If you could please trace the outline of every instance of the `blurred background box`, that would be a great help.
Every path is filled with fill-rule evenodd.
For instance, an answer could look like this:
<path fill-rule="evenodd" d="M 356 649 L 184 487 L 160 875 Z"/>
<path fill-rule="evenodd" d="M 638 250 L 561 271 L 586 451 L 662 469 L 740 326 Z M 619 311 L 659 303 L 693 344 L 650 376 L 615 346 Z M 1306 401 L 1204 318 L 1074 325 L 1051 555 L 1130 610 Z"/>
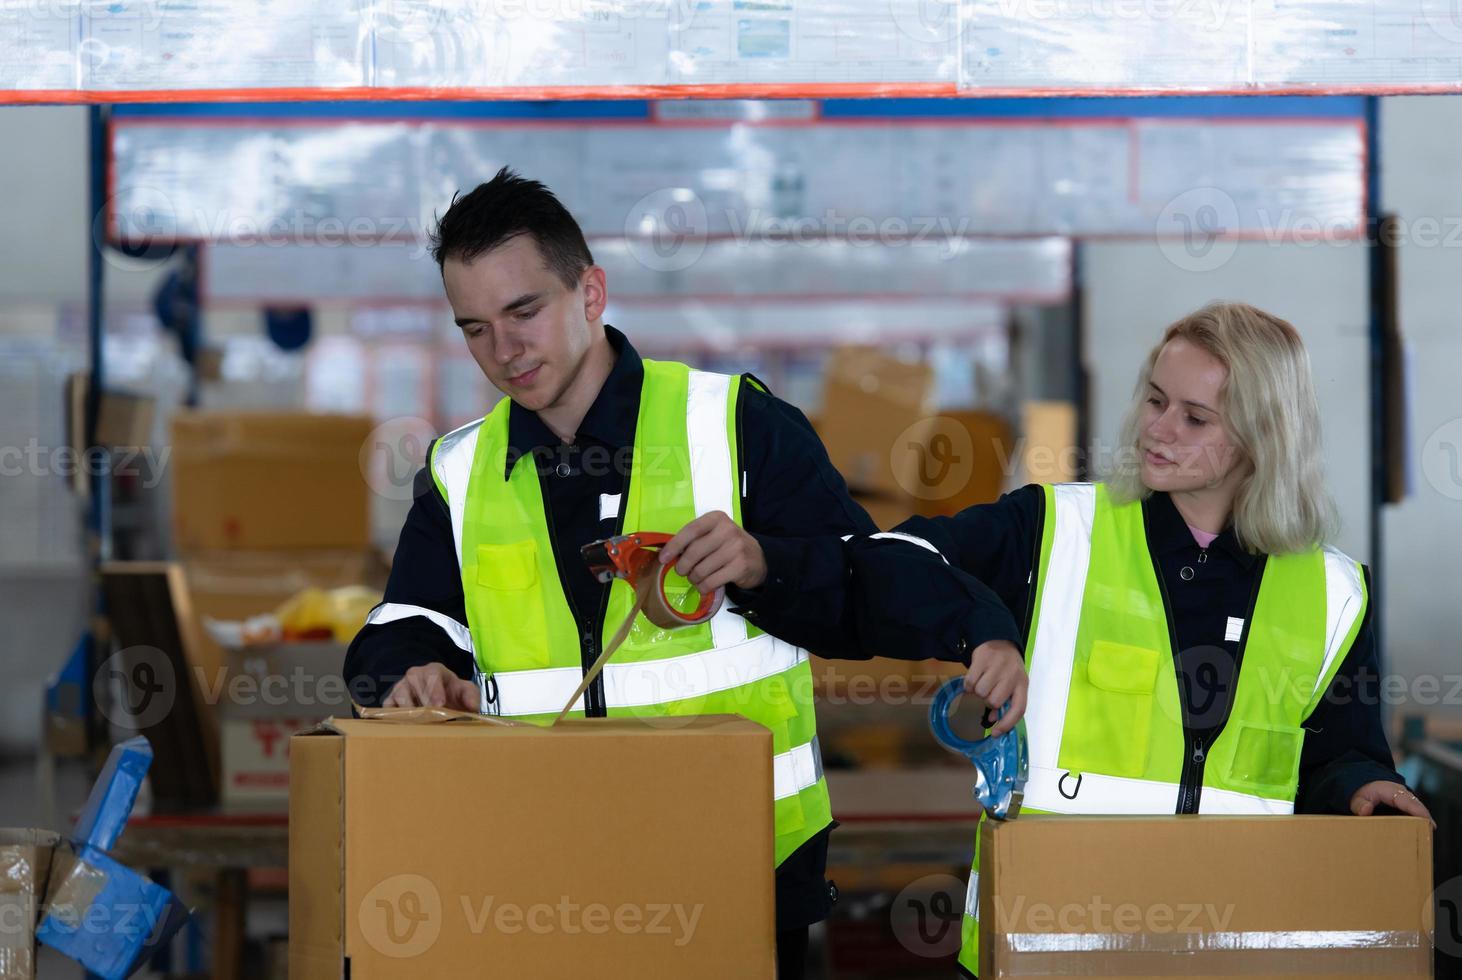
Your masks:
<path fill-rule="evenodd" d="M 261 551 L 196 554 L 181 562 L 188 593 L 187 623 L 197 645 L 199 665 L 212 672 L 229 662 L 223 648 L 203 626 L 203 619 L 238 621 L 273 611 L 287 600 L 309 588 L 329 589 L 358 584 L 383 589 L 388 570 L 378 553 L 363 548 L 359 550 Z"/>
<path fill-rule="evenodd" d="M 195 662 L 210 678 L 204 686 L 204 711 L 214 714 L 219 733 L 219 795 L 224 804 L 287 806 L 289 736 L 331 715 L 350 717 L 351 706 L 341 673 L 348 644 L 329 640 L 269 643 L 235 647 L 222 646 L 205 625 L 204 620 L 240 621 L 271 612 L 307 589 L 330 589 L 354 585 L 383 587 L 386 569 L 376 553 L 365 551 L 235 552 L 195 557 L 182 563 L 189 599 L 187 628 L 196 648 Z"/>
<path fill-rule="evenodd" d="M 304 589 L 363 584 L 380 587 L 386 572 L 378 556 L 368 551 L 211 553 L 181 562 L 113 562 L 103 566 L 103 581 L 117 642 L 114 669 L 126 681 L 120 690 L 129 698 L 166 675 L 172 704 L 162 713 L 142 710 L 131 721 L 151 739 L 158 761 L 151 774 L 155 803 L 160 810 L 188 809 L 213 804 L 230 785 L 248 783 L 234 779 L 232 773 L 259 770 L 267 755 L 253 722 L 305 717 L 308 722 L 342 710 L 338 700 L 318 705 L 303 705 L 291 676 L 297 666 L 304 670 L 304 701 L 312 700 L 340 674 L 346 646 L 333 642 L 283 645 L 309 647 L 310 654 L 227 652 L 205 628 L 204 619 L 239 620 L 271 612 Z M 269 700 L 259 697 L 261 678 L 283 671 L 282 700 L 273 705 L 276 681 Z M 270 798 L 282 805 L 288 786 L 277 779 Z M 230 688 L 235 673 L 248 677 L 241 688 Z M 283 771 L 287 763 L 280 759 L 272 771 Z M 128 711 L 113 711 L 125 722 Z M 258 792 L 245 794 L 258 803 Z"/>
<path fill-rule="evenodd" d="M 1024 445 L 1021 462 L 1027 479 L 1032 482 L 1049 483 L 1071 482 L 1077 478 L 1076 454 L 1073 447 L 1077 446 L 1078 417 L 1077 406 L 1069 402 L 1059 401 L 1030 401 L 1025 403 L 1022 410 L 1023 418 Z"/>
<path fill-rule="evenodd" d="M 325 716 L 275 717 L 235 716 L 225 709 L 219 720 L 221 765 L 220 801 L 232 809 L 257 808 L 270 811 L 287 809 L 289 796 L 289 747 L 292 736 L 310 729 Z"/>
<path fill-rule="evenodd" d="M 220 799 L 225 805 L 283 809 L 287 807 L 289 783 L 288 750 L 291 736 L 331 717 L 352 717 L 352 703 L 341 672 L 348 644 L 325 640 L 267 643 L 224 648 L 226 687 L 215 688 L 220 750 Z"/>
<path fill-rule="evenodd" d="M 127 390 L 114 389 L 101 392 L 98 406 L 96 436 L 97 446 L 138 456 L 140 450 L 153 444 L 154 422 L 157 416 L 157 400 L 151 396 Z M 64 422 L 70 447 L 78 459 L 82 459 L 88 448 L 85 429 L 87 389 L 90 375 L 83 370 L 68 374 L 64 386 Z M 88 470 L 78 465 L 71 478 L 72 491 L 84 498 L 90 494 Z M 131 466 L 139 465 L 135 458 L 128 461 Z"/>
<path fill-rule="evenodd" d="M 997 500 L 1015 474 L 1016 441 L 1009 421 L 998 413 L 978 410 L 950 410 L 939 413 L 937 428 L 930 432 L 926 450 L 931 461 L 943 469 L 937 479 L 923 485 L 915 511 L 922 516 L 953 515 L 968 507 Z M 968 465 L 963 461 L 968 451 Z"/>
<path fill-rule="evenodd" d="M 226 412 L 184 411 L 174 415 L 171 426 L 174 530 L 176 548 L 185 555 L 214 550 L 263 550 L 366 549 L 370 543 L 370 491 L 361 471 L 360 458 L 374 425 L 370 417 L 289 412 L 233 411 Z"/>
<path fill-rule="evenodd" d="M 836 387 L 837 415 L 820 415 L 814 424 L 835 465 L 843 472 L 853 496 L 878 527 L 887 531 L 912 516 L 950 516 L 968 507 L 997 500 L 1023 463 L 1009 420 L 995 412 L 972 409 L 950 409 L 915 417 L 900 397 L 891 403 L 880 388 L 870 393 L 851 385 L 834 385 L 829 374 L 828 398 Z"/>
<path fill-rule="evenodd" d="M 879 496 L 904 495 L 917 478 L 915 458 L 892 452 L 902 440 L 923 440 L 922 429 L 934 413 L 935 372 L 928 363 L 903 360 L 873 347 L 845 347 L 834 350 L 826 360 L 819 432 L 831 460 L 855 492 Z"/>

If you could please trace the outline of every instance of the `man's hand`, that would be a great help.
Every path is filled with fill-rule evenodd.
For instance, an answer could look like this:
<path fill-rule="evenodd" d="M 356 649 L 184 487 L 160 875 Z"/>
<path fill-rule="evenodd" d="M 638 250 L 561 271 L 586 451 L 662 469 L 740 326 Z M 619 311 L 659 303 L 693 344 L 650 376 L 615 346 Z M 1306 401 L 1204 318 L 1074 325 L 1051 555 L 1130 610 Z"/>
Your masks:
<path fill-rule="evenodd" d="M 1023 656 L 1013 644 L 1005 640 L 993 640 L 984 643 L 974 649 L 971 656 L 971 665 L 964 678 L 963 689 L 966 695 L 972 694 L 981 699 L 994 713 L 1009 699 L 1011 708 L 990 730 L 990 736 L 1000 735 L 1013 729 L 1026 709 L 1029 679 L 1025 669 Z"/>
<path fill-rule="evenodd" d="M 1411 815 L 1423 817 L 1429 820 L 1435 830 L 1435 822 L 1426 806 L 1408 789 L 1402 784 L 1386 780 L 1380 780 L 1368 783 L 1360 787 L 1353 795 L 1350 801 L 1351 812 L 1356 815 L 1367 816 L 1373 814 L 1378 806 L 1385 805 Z"/>
<path fill-rule="evenodd" d="M 392 688 L 382 703 L 383 707 L 441 706 L 475 713 L 481 711 L 481 696 L 477 685 L 472 681 L 462 679 L 440 662 L 411 667 Z"/>
<path fill-rule="evenodd" d="M 673 563 L 675 571 L 687 579 L 704 595 L 730 583 L 745 589 L 757 588 L 765 579 L 767 572 L 763 551 L 755 538 L 739 526 L 725 512 L 713 511 L 686 524 L 659 552 L 659 560 L 662 565 Z"/>

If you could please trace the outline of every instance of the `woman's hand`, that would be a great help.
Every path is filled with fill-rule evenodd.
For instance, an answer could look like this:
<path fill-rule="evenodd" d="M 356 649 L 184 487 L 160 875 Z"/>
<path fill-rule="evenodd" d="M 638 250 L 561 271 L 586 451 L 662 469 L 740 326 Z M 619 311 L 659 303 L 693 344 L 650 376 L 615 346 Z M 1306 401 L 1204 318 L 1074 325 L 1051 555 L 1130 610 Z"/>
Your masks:
<path fill-rule="evenodd" d="M 966 674 L 963 685 L 964 692 L 979 697 L 995 713 L 1009 699 L 1011 708 L 990 729 L 990 736 L 1000 735 L 1013 729 L 1024 713 L 1027 702 L 1028 679 L 1022 654 L 1013 644 L 1005 640 L 991 640 L 975 648 L 971 655 L 971 665 Z"/>
<path fill-rule="evenodd" d="M 1411 815 L 1427 818 L 1435 829 L 1435 822 L 1426 806 L 1408 789 L 1402 784 L 1391 781 L 1381 780 L 1365 784 L 1356 791 L 1350 801 L 1351 812 L 1356 815 L 1365 816 L 1373 814 L 1379 805 L 1385 805 Z"/>

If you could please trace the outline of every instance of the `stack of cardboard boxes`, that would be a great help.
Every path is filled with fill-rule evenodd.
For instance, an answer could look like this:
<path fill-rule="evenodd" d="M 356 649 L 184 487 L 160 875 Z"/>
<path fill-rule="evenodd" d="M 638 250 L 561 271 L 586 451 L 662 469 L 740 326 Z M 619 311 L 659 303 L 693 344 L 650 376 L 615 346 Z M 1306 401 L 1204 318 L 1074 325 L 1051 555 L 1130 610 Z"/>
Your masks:
<path fill-rule="evenodd" d="M 209 633 L 204 620 L 238 621 L 269 612 L 302 590 L 359 584 L 382 585 L 385 568 L 369 541 L 371 494 L 359 461 L 374 424 L 367 417 L 283 412 L 197 412 L 178 413 L 172 421 L 173 531 L 186 589 L 185 608 L 177 610 L 184 630 L 194 693 L 204 707 L 204 724 L 217 729 L 219 792 L 224 802 L 282 808 L 288 798 L 288 736 L 331 714 L 349 713 L 349 698 L 340 675 L 346 645 L 327 639 L 225 649 Z"/>
<path fill-rule="evenodd" d="M 995 500 L 1015 474 L 1014 443 L 1007 420 L 992 412 L 973 410 L 939 410 L 934 401 L 935 373 L 929 363 L 905 361 L 872 347 L 843 347 L 830 354 L 825 371 L 822 406 L 815 425 L 834 466 L 842 473 L 851 491 L 882 529 L 889 529 L 913 515 L 934 516 L 952 514 L 968 506 Z"/>

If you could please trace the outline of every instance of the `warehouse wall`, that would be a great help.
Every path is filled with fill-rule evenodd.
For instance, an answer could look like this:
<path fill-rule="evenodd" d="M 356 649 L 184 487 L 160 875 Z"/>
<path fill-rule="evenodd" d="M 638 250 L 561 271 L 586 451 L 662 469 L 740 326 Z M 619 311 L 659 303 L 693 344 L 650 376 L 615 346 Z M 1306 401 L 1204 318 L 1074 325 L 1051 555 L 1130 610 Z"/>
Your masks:
<path fill-rule="evenodd" d="M 0 108 L 0 195 L 3 199 L 6 243 L 0 269 L 0 338 L 55 336 L 54 303 L 82 300 L 85 293 L 85 110 Z M 0 685 L 0 752 L 33 744 L 41 728 L 40 690 L 45 677 L 61 664 L 85 624 L 86 592 L 80 569 L 79 535 L 74 508 L 52 506 L 57 480 L 27 472 L 4 477 L 0 489 L 0 623 L 4 624 L 0 669 L 7 682 Z M 50 446 L 60 439 L 60 398 L 51 399 L 51 365 L 11 356 L 5 364 L 0 399 L 0 446 L 25 446 L 30 435 Z"/>
<path fill-rule="evenodd" d="M 49 303 L 84 302 L 87 282 L 88 190 L 88 111 L 80 107 L 4 107 L 0 111 L 0 191 L 3 195 L 6 240 L 5 261 L 0 268 L 0 316 L 5 316 L 8 333 L 16 305 L 34 308 Z M 156 274 L 145 266 L 119 256 L 110 257 L 107 275 L 108 297 L 120 301 L 145 299 Z"/>
<path fill-rule="evenodd" d="M 1389 647 L 1394 668 L 1410 676 L 1432 675 L 1443 679 L 1437 695 L 1418 687 L 1413 693 L 1421 701 L 1451 700 L 1430 709 L 1462 723 L 1462 704 L 1446 696 L 1462 675 L 1459 638 L 1462 634 L 1462 568 L 1457 557 L 1462 545 L 1462 340 L 1458 327 L 1462 300 L 1462 147 L 1456 136 L 1462 129 L 1462 99 L 1414 97 L 1383 101 L 1382 201 L 1386 210 L 1397 213 L 1408 233 L 1399 255 L 1400 323 L 1411 353 L 1411 459 L 1415 477 L 1408 501 L 1386 510 L 1383 523 L 1385 559 L 1390 584 L 1385 597 Z"/>

